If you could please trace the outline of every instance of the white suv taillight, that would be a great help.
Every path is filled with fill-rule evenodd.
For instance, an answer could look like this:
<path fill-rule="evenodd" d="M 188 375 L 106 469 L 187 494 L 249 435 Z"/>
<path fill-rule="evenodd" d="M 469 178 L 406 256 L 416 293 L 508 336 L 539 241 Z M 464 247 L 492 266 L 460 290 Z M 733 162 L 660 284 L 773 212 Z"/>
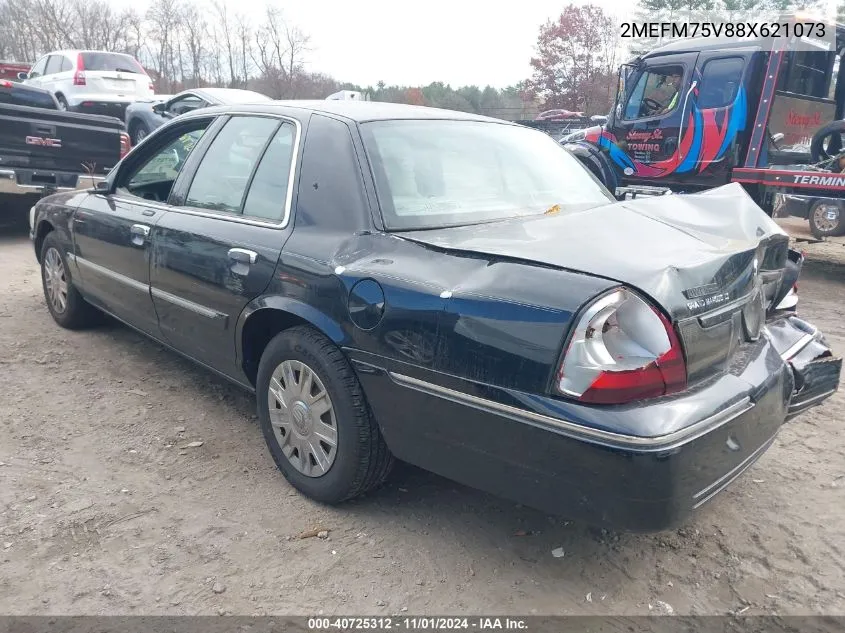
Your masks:
<path fill-rule="evenodd" d="M 656 308 L 628 288 L 619 288 L 595 300 L 583 314 L 572 334 L 556 377 L 556 388 L 562 394 L 588 403 L 619 404 L 681 391 L 686 388 L 687 375 L 683 351 L 679 340 L 669 320 Z"/>
<path fill-rule="evenodd" d="M 86 85 L 86 81 L 84 61 L 82 53 L 78 53 L 77 58 L 76 70 L 73 77 L 73 85 L 81 86 L 82 85 Z"/>

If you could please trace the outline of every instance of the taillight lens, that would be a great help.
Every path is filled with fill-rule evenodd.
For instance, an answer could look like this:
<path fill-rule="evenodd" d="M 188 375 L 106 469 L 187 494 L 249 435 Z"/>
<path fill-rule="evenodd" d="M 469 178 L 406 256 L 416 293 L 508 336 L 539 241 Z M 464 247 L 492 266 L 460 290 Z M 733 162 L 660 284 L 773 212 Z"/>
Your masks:
<path fill-rule="evenodd" d="M 128 134 L 121 132 L 120 135 L 120 158 L 123 158 L 129 151 L 131 147 L 131 140 Z"/>
<path fill-rule="evenodd" d="M 687 376 L 683 351 L 679 340 L 670 322 L 660 311 L 634 292 L 625 288 L 618 288 L 596 300 L 584 313 L 573 332 L 556 377 L 556 388 L 562 394 L 588 403 L 619 404 L 681 391 L 686 388 Z"/>
<path fill-rule="evenodd" d="M 78 53 L 77 58 L 76 70 L 74 74 L 73 81 L 73 85 L 86 85 L 85 69 L 84 65 L 84 61 L 82 53 Z"/>

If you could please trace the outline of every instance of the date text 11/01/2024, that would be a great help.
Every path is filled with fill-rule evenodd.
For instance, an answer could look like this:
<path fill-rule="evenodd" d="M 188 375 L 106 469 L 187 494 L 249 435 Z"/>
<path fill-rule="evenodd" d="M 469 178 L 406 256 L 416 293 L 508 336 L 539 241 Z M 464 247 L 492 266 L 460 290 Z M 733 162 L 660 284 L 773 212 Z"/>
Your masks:
<path fill-rule="evenodd" d="M 327 617 L 309 618 L 307 625 L 309 630 L 320 631 L 381 630 L 385 629 L 442 631 L 449 630 L 527 630 L 527 624 L 524 619 L 504 617 L 416 617 L 409 616 L 400 618 L 384 617 Z"/>

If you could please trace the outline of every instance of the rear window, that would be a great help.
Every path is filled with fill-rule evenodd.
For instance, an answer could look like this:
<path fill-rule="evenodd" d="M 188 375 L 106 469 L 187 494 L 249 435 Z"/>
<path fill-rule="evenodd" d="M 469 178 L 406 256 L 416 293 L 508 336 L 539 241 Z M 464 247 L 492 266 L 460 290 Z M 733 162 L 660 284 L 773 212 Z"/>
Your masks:
<path fill-rule="evenodd" d="M 784 91 L 800 95 L 819 98 L 827 98 L 832 77 L 833 57 L 826 51 L 796 51 L 785 57 L 779 79 L 778 89 Z"/>
<path fill-rule="evenodd" d="M 0 86 L 0 103 L 4 104 L 42 108 L 55 110 L 57 107 L 56 103 L 51 93 L 44 91 L 27 89 L 14 84 L 12 88 L 7 88 Z"/>
<path fill-rule="evenodd" d="M 141 74 L 146 74 L 142 66 L 132 56 L 114 53 L 96 52 L 81 53 L 85 71 L 104 71 L 125 72 Z"/>

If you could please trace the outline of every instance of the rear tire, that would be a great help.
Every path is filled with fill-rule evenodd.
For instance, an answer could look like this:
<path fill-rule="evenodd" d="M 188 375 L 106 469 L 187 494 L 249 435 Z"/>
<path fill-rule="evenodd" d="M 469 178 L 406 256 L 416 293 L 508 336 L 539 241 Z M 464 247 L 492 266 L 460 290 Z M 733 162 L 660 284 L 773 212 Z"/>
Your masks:
<path fill-rule="evenodd" d="M 148 127 L 142 122 L 138 122 L 133 124 L 131 129 L 130 136 L 132 146 L 134 146 L 141 142 L 149 133 Z"/>
<path fill-rule="evenodd" d="M 56 97 L 60 110 L 67 111 L 69 110 L 69 105 L 64 96 L 60 94 L 57 94 Z"/>
<path fill-rule="evenodd" d="M 347 358 L 330 340 L 309 326 L 299 326 L 287 330 L 274 337 L 266 347 L 259 365 L 256 389 L 258 416 L 265 440 L 276 464 L 290 484 L 307 496 L 319 502 L 336 504 L 362 494 L 383 483 L 393 464 L 393 459 L 368 406 L 361 386 Z"/>
<path fill-rule="evenodd" d="M 815 238 L 820 239 L 827 237 L 840 236 L 845 234 L 845 212 L 842 205 L 839 201 L 827 199 L 819 199 L 812 204 L 808 213 L 808 219 L 811 233 Z"/>
<path fill-rule="evenodd" d="M 42 284 L 48 309 L 56 323 L 65 329 L 78 329 L 90 327 L 100 322 L 102 314 L 85 300 L 74 286 L 67 263 L 67 258 L 54 232 L 50 232 L 45 238 L 41 250 L 41 270 Z"/>

